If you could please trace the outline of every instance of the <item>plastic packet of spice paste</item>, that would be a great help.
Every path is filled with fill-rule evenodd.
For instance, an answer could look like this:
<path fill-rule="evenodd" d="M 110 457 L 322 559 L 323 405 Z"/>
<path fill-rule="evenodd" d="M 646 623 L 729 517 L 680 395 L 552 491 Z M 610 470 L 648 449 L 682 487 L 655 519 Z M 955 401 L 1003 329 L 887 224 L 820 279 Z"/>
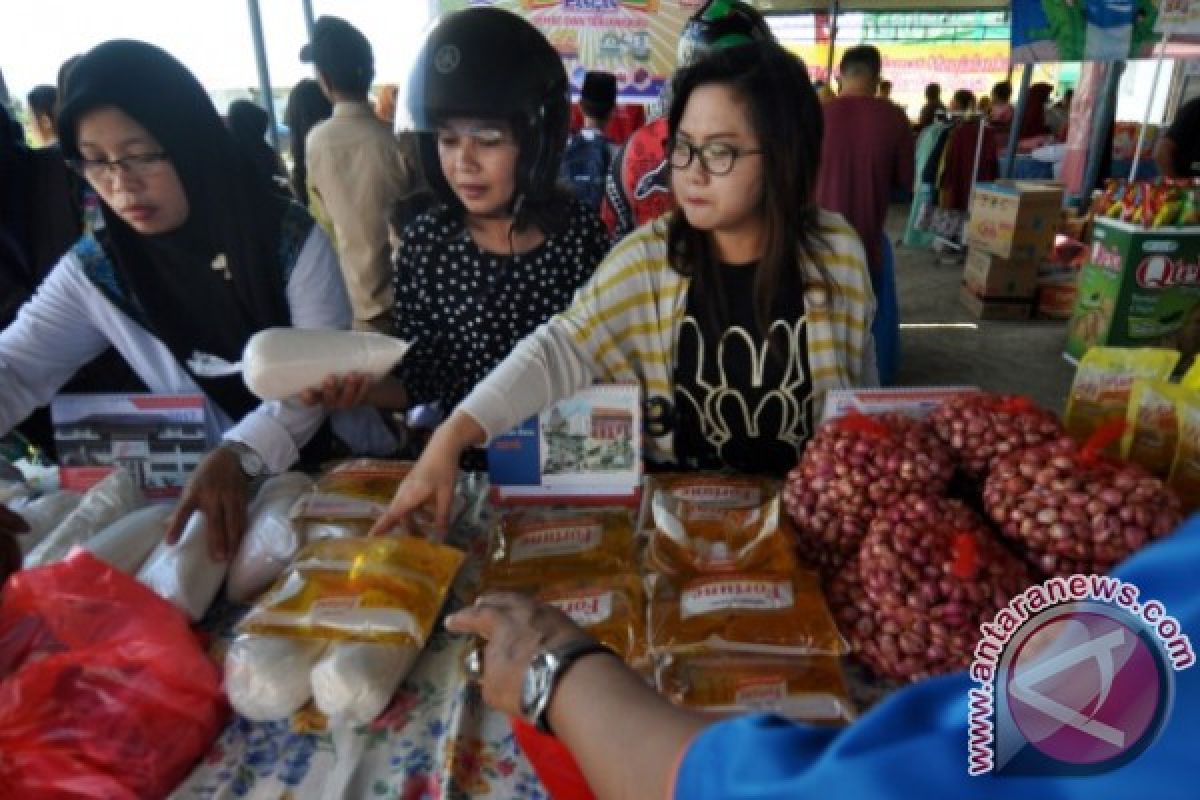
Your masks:
<path fill-rule="evenodd" d="M 585 573 L 633 572 L 636 568 L 632 515 L 626 510 L 519 510 L 500 515 L 493 529 L 492 549 L 484 569 L 483 584 L 492 589 L 516 585 L 545 585 L 548 576 Z"/>
<path fill-rule="evenodd" d="M 1127 424 L 1121 443 L 1121 457 L 1140 465 L 1161 479 L 1167 477 L 1176 454 L 1179 435 L 1179 421 L 1178 406 L 1189 392 L 1181 386 L 1160 381 L 1134 379 L 1126 418 Z"/>
<path fill-rule="evenodd" d="M 365 538 L 327 539 L 308 544 L 298 555 L 291 566 L 240 622 L 240 632 L 322 639 L 393 643 L 422 647 L 431 632 L 447 592 L 465 556 L 457 549 L 409 535 Z"/>
<path fill-rule="evenodd" d="M 537 592 L 537 598 L 562 610 L 577 624 L 632 665 L 637 666 L 647 663 L 647 655 L 645 595 L 640 577 L 631 573 L 605 575 L 581 576 L 557 582 Z"/>
<path fill-rule="evenodd" d="M 1179 422 L 1179 434 L 1176 452 L 1167 481 L 1167 486 L 1178 494 L 1186 510 L 1190 511 L 1200 508 L 1200 394 L 1193 392 L 1186 392 L 1180 397 L 1177 407 Z"/>
<path fill-rule="evenodd" d="M 1160 381 L 1168 380 L 1181 355 L 1177 351 L 1157 348 L 1124 348 L 1092 347 L 1080 360 L 1068 400 L 1065 422 L 1066 431 L 1078 442 L 1086 441 L 1102 425 L 1116 419 L 1125 419 L 1134 380 L 1138 378 Z M 1116 455 L 1118 445 L 1114 442 L 1111 454 Z"/>
<path fill-rule="evenodd" d="M 803 722 L 831 724 L 847 724 L 855 718 L 854 705 L 850 698 L 840 659 L 829 656 L 794 657 L 732 653 L 718 653 L 665 659 L 656 672 L 658 690 L 676 704 L 704 712 L 722 714 L 773 713 Z"/>
<path fill-rule="evenodd" d="M 292 507 L 290 517 L 298 530 L 304 530 L 308 539 L 344 536 L 361 536 L 366 534 L 378 518 L 386 511 L 398 487 L 412 469 L 412 462 L 375 459 L 356 459 L 339 464 L 321 476 L 312 491 L 300 497 Z M 418 514 L 416 518 L 416 530 L 407 533 L 430 534 L 432 526 Z M 451 512 L 452 520 L 463 509 L 463 498 L 456 495 Z"/>
<path fill-rule="evenodd" d="M 782 655 L 840 655 L 846 651 L 846 644 L 837 629 L 820 588 L 816 573 L 796 569 L 791 575 L 749 572 L 699 576 L 677 584 L 662 577 L 655 580 L 649 614 L 650 649 L 655 655 L 723 651 L 755 652 Z"/>
<path fill-rule="evenodd" d="M 752 478 L 706 476 L 677 479 L 657 490 L 651 499 L 650 516 L 652 527 L 646 555 L 647 566 L 652 571 L 671 576 L 717 572 L 750 571 L 789 574 L 797 568 L 794 537 L 782 513 L 778 486 L 770 481 Z"/>

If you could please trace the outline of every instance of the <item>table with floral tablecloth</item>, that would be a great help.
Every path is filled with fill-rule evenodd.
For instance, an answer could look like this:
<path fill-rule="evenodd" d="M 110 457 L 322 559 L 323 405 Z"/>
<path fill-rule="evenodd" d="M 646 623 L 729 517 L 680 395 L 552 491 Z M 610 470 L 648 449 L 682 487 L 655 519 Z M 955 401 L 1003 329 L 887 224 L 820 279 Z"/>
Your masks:
<path fill-rule="evenodd" d="M 292 721 L 255 723 L 235 715 L 194 771 L 171 796 L 176 800 L 250 798 L 254 800 L 336 798 L 417 800 L 421 798 L 526 798 L 540 800 L 548 797 L 515 741 L 508 718 L 484 706 L 477 688 L 467 683 L 461 666 L 468 639 L 446 633 L 440 624 L 388 709 L 373 724 L 335 733 L 299 733 Z M 477 586 L 479 566 L 486 547 L 486 517 L 481 485 L 467 487 L 471 502 L 448 541 L 465 549 L 469 554 L 446 609 L 458 608 Z M 202 626 L 220 640 L 227 640 L 245 610 L 217 603 Z"/>

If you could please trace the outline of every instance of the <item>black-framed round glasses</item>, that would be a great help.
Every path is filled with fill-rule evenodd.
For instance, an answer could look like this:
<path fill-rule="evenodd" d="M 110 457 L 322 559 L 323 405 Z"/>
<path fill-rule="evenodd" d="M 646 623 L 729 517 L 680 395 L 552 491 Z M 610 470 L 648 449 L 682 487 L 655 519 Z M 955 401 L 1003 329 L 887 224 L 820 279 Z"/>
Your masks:
<path fill-rule="evenodd" d="M 740 149 L 734 146 L 720 142 L 711 142 L 698 147 L 683 139 L 674 138 L 667 141 L 668 161 L 672 168 L 681 170 L 689 167 L 694 159 L 698 157 L 703 170 L 711 176 L 724 176 L 731 172 L 738 158 L 744 155 L 763 154 L 763 149 Z"/>
<path fill-rule="evenodd" d="M 86 179 L 94 184 L 110 183 L 118 169 L 125 175 L 138 179 L 148 178 L 158 172 L 169 160 L 169 156 L 164 152 L 136 154 L 113 160 L 68 159 L 69 166 Z"/>

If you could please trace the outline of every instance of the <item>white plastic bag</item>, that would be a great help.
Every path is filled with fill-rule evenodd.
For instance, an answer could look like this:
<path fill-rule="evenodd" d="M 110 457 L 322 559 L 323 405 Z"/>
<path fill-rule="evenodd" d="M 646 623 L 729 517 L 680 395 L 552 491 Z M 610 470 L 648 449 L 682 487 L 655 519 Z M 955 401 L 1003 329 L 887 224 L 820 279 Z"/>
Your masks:
<path fill-rule="evenodd" d="M 43 565 L 56 562 L 64 558 L 74 545 L 81 544 L 109 525 L 130 512 L 145 505 L 145 497 L 133 477 L 127 470 L 118 468 L 89 490 L 78 505 L 42 542 L 32 549 L 24 561 L 26 567 Z"/>
<path fill-rule="evenodd" d="M 225 687 L 232 707 L 242 716 L 255 721 L 268 721 L 286 718 L 302 708 L 312 695 L 310 673 L 327 646 L 325 641 L 309 640 L 251 634 L 242 634 L 233 641 L 225 657 Z"/>
<path fill-rule="evenodd" d="M 83 496 L 76 492 L 64 490 L 45 495 L 16 510 L 29 526 L 29 531 L 16 537 L 22 553 L 26 555 L 45 539 L 67 516 L 79 506 Z"/>
<path fill-rule="evenodd" d="M 412 646 L 374 643 L 340 642 L 331 645 L 324 657 L 312 668 L 311 677 L 312 692 L 317 708 L 329 717 L 345 719 L 357 724 L 365 724 L 374 720 L 387 706 L 402 681 L 414 664 L 420 652 L 419 648 Z"/>
<path fill-rule="evenodd" d="M 228 563 L 212 559 L 208 549 L 205 518 L 203 512 L 194 512 L 189 519 L 179 541 L 172 546 L 163 541 L 155 549 L 137 575 L 138 580 L 184 611 L 196 622 L 201 619 L 214 599 L 226 574 Z"/>
<path fill-rule="evenodd" d="M 304 390 L 321 384 L 327 376 L 353 372 L 382 377 L 401 361 L 409 347 L 409 343 L 386 335 L 369 332 L 289 328 L 273 328 L 259 332 L 250 338 L 243 352 L 242 364 L 243 378 L 248 388 L 257 396 L 266 400 L 279 400 L 295 396 Z"/>
<path fill-rule="evenodd" d="M 159 504 L 136 510 L 110 525 L 82 544 L 83 548 L 125 574 L 135 575 L 150 554 L 165 537 L 168 520 L 175 507 Z"/>
<path fill-rule="evenodd" d="M 263 485 L 249 508 L 247 530 L 230 566 L 226 590 L 227 598 L 236 603 L 247 603 L 267 588 L 290 562 L 304 542 L 289 516 L 292 505 L 300 496 L 313 488 L 313 480 L 301 473 L 285 473 L 269 479 Z"/>

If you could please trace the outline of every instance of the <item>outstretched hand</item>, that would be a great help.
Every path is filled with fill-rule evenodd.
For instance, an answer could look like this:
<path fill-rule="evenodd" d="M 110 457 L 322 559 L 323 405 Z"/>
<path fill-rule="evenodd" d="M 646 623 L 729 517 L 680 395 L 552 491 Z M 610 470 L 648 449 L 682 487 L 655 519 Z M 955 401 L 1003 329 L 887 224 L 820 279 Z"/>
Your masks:
<path fill-rule="evenodd" d="M 227 561 L 235 555 L 246 528 L 249 479 L 243 471 L 237 454 L 227 447 L 218 447 L 201 462 L 188 484 L 168 524 L 166 540 L 168 544 L 176 544 L 193 512 L 202 512 L 205 517 L 209 553 L 216 561 Z"/>

